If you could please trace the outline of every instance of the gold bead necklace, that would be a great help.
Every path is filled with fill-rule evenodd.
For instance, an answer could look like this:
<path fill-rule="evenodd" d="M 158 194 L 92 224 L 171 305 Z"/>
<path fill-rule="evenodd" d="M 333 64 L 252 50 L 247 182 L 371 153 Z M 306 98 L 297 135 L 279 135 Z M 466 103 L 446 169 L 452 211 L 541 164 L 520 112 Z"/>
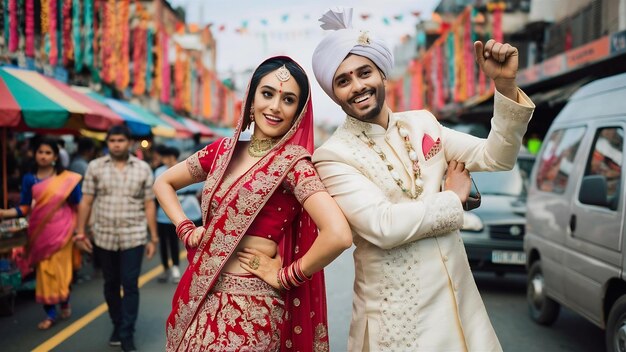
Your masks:
<path fill-rule="evenodd" d="M 400 135 L 403 139 L 404 145 L 406 150 L 412 163 L 412 169 L 415 182 L 415 192 L 412 191 L 410 187 L 406 187 L 398 172 L 394 170 L 393 164 L 388 160 L 381 147 L 377 145 L 375 141 L 363 131 L 357 137 L 367 144 L 373 151 L 377 153 L 383 162 L 384 162 L 394 181 L 404 193 L 412 199 L 415 199 L 419 197 L 423 191 L 424 182 L 421 179 L 421 171 L 418 160 L 417 153 L 410 142 L 409 132 L 400 121 L 396 122 L 396 126 Z"/>

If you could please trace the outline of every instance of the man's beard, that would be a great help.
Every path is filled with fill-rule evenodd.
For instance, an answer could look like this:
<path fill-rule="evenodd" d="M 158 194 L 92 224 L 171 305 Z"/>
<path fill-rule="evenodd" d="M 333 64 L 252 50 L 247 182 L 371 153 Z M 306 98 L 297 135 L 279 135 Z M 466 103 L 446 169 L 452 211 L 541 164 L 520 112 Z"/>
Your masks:
<path fill-rule="evenodd" d="M 355 118 L 362 121 L 367 122 L 375 119 L 379 115 L 383 108 L 385 99 L 385 90 L 384 85 L 380 84 L 375 90 L 375 94 L 372 95 L 376 100 L 376 105 L 372 109 L 367 112 L 363 114 L 359 114 L 349 103 L 345 103 L 341 104 L 341 108 L 346 114 Z"/>
<path fill-rule="evenodd" d="M 109 152 L 111 158 L 116 161 L 124 161 L 128 159 L 129 157 L 129 152 L 127 151 L 116 154 Z"/>

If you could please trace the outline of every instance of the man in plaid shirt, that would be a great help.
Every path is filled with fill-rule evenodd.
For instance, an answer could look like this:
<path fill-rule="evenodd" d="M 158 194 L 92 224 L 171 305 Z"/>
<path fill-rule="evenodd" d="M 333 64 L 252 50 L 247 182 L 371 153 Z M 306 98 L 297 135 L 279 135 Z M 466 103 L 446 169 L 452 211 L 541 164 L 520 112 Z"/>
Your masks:
<path fill-rule="evenodd" d="M 123 351 L 136 351 L 133 338 L 134 328 L 138 313 L 139 303 L 138 279 L 140 274 L 144 250 L 148 258 L 153 257 L 158 239 L 156 221 L 156 207 L 152 190 L 153 176 L 150 166 L 129 153 L 131 143 L 130 132 L 126 126 L 114 126 L 108 132 L 106 140 L 110 154 L 90 162 L 83 181 L 83 198 L 79 206 L 77 227 L 75 241 L 78 247 L 90 253 L 94 250 L 91 241 L 85 235 L 85 226 L 93 210 L 94 221 L 91 231 L 95 244 L 95 253 L 101 264 L 103 273 L 105 297 L 114 326 L 109 342 L 111 346 L 121 345 Z M 124 296 L 120 295 L 120 284 L 123 288 Z M 147 235 L 147 227 L 150 233 L 150 241 Z"/>

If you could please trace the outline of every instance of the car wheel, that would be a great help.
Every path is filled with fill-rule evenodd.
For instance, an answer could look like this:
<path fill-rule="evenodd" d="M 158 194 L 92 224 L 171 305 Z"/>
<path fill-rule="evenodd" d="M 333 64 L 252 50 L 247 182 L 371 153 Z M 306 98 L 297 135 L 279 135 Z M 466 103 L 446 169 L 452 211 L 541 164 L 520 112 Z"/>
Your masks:
<path fill-rule="evenodd" d="M 614 303 L 610 311 L 607 323 L 606 332 L 606 351 L 626 352 L 626 295 L 623 295 Z"/>
<path fill-rule="evenodd" d="M 551 325 L 557 319 L 560 309 L 560 305 L 555 301 L 547 296 L 545 288 L 544 278 L 541 267 L 541 261 L 537 260 L 531 266 L 528 273 L 527 286 L 527 300 L 529 309 L 529 313 L 532 319 L 539 324 L 544 325 Z"/>

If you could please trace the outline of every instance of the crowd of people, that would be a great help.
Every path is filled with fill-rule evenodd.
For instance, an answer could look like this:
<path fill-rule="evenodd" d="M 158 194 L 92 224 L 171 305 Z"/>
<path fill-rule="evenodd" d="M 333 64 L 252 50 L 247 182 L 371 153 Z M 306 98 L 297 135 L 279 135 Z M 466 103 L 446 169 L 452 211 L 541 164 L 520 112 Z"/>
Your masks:
<path fill-rule="evenodd" d="M 253 72 L 243 104 L 243 111 L 233 137 L 219 139 L 179 162 L 179 151 L 168 146 L 157 149 L 162 165 L 155 169 L 129 152 L 133 141 L 126 126 L 111 127 L 106 138 L 107 154 L 92 160 L 92 149 L 86 144 L 65 171 L 60 146 L 43 139 L 35 150 L 36 167 L 23 178 L 20 206 L 0 212 L 4 218 L 30 213 L 29 246 L 23 266 L 54 273 L 37 279 L 37 299 L 45 306 L 46 318 L 38 325 L 43 330 L 70 313 L 69 296 L 72 245 L 97 257 L 104 279 L 105 297 L 113 327 L 109 343 L 133 352 L 139 297 L 138 280 L 144 255 L 151 258 L 159 248 L 164 272 L 158 281 L 178 283 L 165 329 L 167 351 L 242 350 L 269 351 L 287 350 L 324 351 L 329 349 L 323 269 L 354 243 L 355 274 L 353 313 L 348 344 L 349 350 L 462 350 L 501 351 L 501 347 L 472 276 L 459 232 L 470 187 L 469 171 L 494 171 L 512 169 L 535 105 L 515 84 L 518 61 L 517 49 L 506 43 L 476 41 L 475 48 L 477 66 L 495 83 L 494 110 L 490 135 L 483 139 L 444 128 L 429 111 L 392 112 L 386 102 L 385 89 L 393 64 L 393 54 L 383 40 L 371 32 L 352 29 L 346 13 L 329 12 L 322 17 L 323 28 L 333 30 L 318 44 L 313 55 L 313 72 L 323 91 L 346 112 L 345 123 L 316 151 L 313 144 L 313 103 L 308 75 L 297 62 L 285 56 L 267 58 Z M 186 249 L 188 264 L 183 272 L 178 259 L 180 241 Z M 39 237 L 42 228 L 55 228 L 54 236 Z M 251 135 L 250 141 L 239 138 L 247 129 Z M 64 191 L 49 195 L 52 185 Z M 54 305 L 60 304 L 60 317 Z"/>

